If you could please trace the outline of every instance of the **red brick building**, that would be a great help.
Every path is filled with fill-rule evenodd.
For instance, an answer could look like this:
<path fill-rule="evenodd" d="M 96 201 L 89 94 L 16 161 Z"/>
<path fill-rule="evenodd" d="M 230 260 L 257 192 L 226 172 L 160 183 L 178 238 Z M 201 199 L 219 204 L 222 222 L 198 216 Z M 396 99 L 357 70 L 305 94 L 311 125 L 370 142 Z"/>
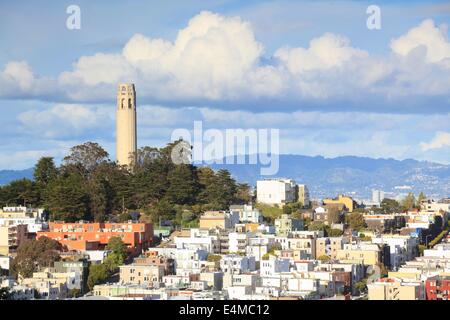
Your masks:
<path fill-rule="evenodd" d="M 37 238 L 44 236 L 55 240 L 59 242 L 69 250 L 103 250 L 106 246 L 110 238 L 118 235 L 126 245 L 132 254 L 138 254 L 150 247 L 153 235 L 153 227 L 151 223 L 99 223 L 79 222 L 75 223 L 55 222 L 49 222 L 49 230 L 37 232 Z"/>
<path fill-rule="evenodd" d="M 450 288 L 450 276 L 436 276 L 426 280 L 425 286 L 426 288 L 426 300 L 449 300 Z"/>

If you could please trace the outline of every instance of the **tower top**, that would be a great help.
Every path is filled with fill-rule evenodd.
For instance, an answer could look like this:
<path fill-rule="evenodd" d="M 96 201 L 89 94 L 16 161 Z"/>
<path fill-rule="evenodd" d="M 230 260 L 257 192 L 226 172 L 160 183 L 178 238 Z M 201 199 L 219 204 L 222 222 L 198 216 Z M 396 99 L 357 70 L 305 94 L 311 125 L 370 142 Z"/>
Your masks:
<path fill-rule="evenodd" d="M 135 85 L 132 83 L 120 83 L 118 86 L 118 91 L 121 92 L 135 92 Z"/>

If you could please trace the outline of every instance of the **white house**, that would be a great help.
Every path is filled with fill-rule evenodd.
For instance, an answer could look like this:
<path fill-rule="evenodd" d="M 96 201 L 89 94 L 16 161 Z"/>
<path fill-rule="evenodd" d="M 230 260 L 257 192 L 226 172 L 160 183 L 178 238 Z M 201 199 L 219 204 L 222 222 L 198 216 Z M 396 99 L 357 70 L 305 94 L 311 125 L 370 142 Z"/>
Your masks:
<path fill-rule="evenodd" d="M 296 195 L 296 184 L 294 180 L 290 179 L 268 179 L 264 180 L 257 180 L 257 202 L 272 205 L 283 205 L 295 201 Z"/>

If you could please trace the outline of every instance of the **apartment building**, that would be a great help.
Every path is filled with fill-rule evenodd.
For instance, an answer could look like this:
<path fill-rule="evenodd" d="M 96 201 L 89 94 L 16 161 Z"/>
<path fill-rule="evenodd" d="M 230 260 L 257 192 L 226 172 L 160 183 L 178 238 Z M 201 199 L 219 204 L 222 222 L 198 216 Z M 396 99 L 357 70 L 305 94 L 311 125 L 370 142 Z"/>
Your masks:
<path fill-rule="evenodd" d="M 379 244 L 384 244 L 389 246 L 390 256 L 390 263 L 388 267 L 394 270 L 398 269 L 402 265 L 407 261 L 412 260 L 419 254 L 417 247 L 419 243 L 418 239 L 414 237 L 408 236 L 386 234 L 380 235 L 382 236 L 372 238 L 372 243 Z"/>
<path fill-rule="evenodd" d="M 161 282 L 163 277 L 165 274 L 165 269 L 164 265 L 149 265 L 137 263 L 132 263 L 134 264 L 120 266 L 120 283 L 125 284 L 132 284 L 153 286 L 156 282 L 157 283 Z"/>
<path fill-rule="evenodd" d="M 338 251 L 343 249 L 344 244 L 348 243 L 348 242 L 347 238 L 343 237 L 320 237 L 322 238 L 317 238 L 315 244 L 315 257 L 317 258 L 324 255 L 328 256 L 332 259 L 337 259 L 337 255 Z"/>
<path fill-rule="evenodd" d="M 49 230 L 41 231 L 37 233 L 37 239 L 44 236 L 55 240 L 59 242 L 64 246 L 71 250 L 100 250 L 104 249 L 112 237 L 120 237 L 127 246 L 131 254 L 138 254 L 150 247 L 153 235 L 153 227 L 151 223 L 138 223 L 134 222 L 114 223 L 85 222 L 81 221 L 76 223 L 54 222 L 49 222 Z"/>
<path fill-rule="evenodd" d="M 303 222 L 303 220 L 290 218 L 290 215 L 286 214 L 282 214 L 280 218 L 275 219 L 275 231 L 277 235 L 282 236 L 286 236 L 290 234 L 291 232 L 296 231 L 302 231 L 304 227 Z"/>
<path fill-rule="evenodd" d="M 199 227 L 202 229 L 212 229 L 216 228 L 223 229 L 230 229 L 234 228 L 235 224 L 239 223 L 240 219 L 239 211 L 207 211 L 201 215 L 199 223 Z"/>
<path fill-rule="evenodd" d="M 371 300 L 425 300 L 425 291 L 422 283 L 418 281 L 410 281 L 406 282 L 400 279 L 390 278 L 384 278 L 372 283 L 367 285 L 368 289 L 368 299 Z"/>
<path fill-rule="evenodd" d="M 6 226 L 0 226 L 0 255 L 8 255 L 16 251 L 19 245 L 24 242 L 28 238 L 27 225 L 8 225 Z"/>
<path fill-rule="evenodd" d="M 297 201 L 301 203 L 303 206 L 304 207 L 309 207 L 311 203 L 310 200 L 310 193 L 308 187 L 304 184 L 298 184 L 297 187 Z"/>
<path fill-rule="evenodd" d="M 282 206 L 287 203 L 294 202 L 296 199 L 296 184 L 294 180 L 290 179 L 268 179 L 264 180 L 257 180 L 257 202 L 270 205 L 278 205 Z"/>
<path fill-rule="evenodd" d="M 360 243 L 356 244 L 344 244 L 344 249 L 337 250 L 336 259 L 344 261 L 349 261 L 363 264 L 367 266 L 370 265 L 376 265 L 379 263 L 383 263 L 386 265 L 390 265 L 389 259 L 390 257 L 389 248 L 386 246 L 381 246 L 374 244 L 363 244 Z"/>
<path fill-rule="evenodd" d="M 340 194 L 338 197 L 333 199 L 329 198 L 323 199 L 323 203 L 324 205 L 333 204 L 343 204 L 348 211 L 349 212 L 353 212 L 356 207 L 356 202 L 350 197 Z"/>
<path fill-rule="evenodd" d="M 220 261 L 220 267 L 222 271 L 226 274 L 227 273 L 237 274 L 251 272 L 256 270 L 256 264 L 254 256 L 245 256 L 230 254 L 222 257 Z"/>

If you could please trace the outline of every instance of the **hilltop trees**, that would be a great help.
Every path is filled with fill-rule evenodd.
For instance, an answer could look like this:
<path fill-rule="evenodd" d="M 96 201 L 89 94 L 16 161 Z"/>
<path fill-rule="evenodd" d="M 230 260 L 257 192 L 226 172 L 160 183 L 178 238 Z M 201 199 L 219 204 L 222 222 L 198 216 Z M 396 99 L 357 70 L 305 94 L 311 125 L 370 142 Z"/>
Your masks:
<path fill-rule="evenodd" d="M 51 157 L 43 157 L 37 162 L 34 172 L 34 181 L 26 179 L 14 181 L 0 189 L 0 204 L 18 205 L 29 204 L 36 206 L 43 206 L 48 209 L 51 219 L 71 222 L 83 219 L 93 221 L 103 221 L 113 218 L 118 221 L 120 216 L 128 216 L 130 210 L 139 210 L 147 214 L 144 218 L 151 221 L 170 220 L 176 224 L 195 223 L 199 213 L 205 210 L 217 210 L 226 209 L 231 203 L 247 203 L 250 199 L 249 186 L 245 184 L 237 184 L 227 170 L 214 171 L 207 167 L 198 167 L 188 164 L 174 164 L 171 159 L 171 152 L 177 142 L 171 143 L 162 148 L 142 147 L 137 151 L 136 164 L 132 171 L 109 160 L 109 155 L 98 143 L 88 142 L 71 148 L 69 153 L 58 168 Z"/>

